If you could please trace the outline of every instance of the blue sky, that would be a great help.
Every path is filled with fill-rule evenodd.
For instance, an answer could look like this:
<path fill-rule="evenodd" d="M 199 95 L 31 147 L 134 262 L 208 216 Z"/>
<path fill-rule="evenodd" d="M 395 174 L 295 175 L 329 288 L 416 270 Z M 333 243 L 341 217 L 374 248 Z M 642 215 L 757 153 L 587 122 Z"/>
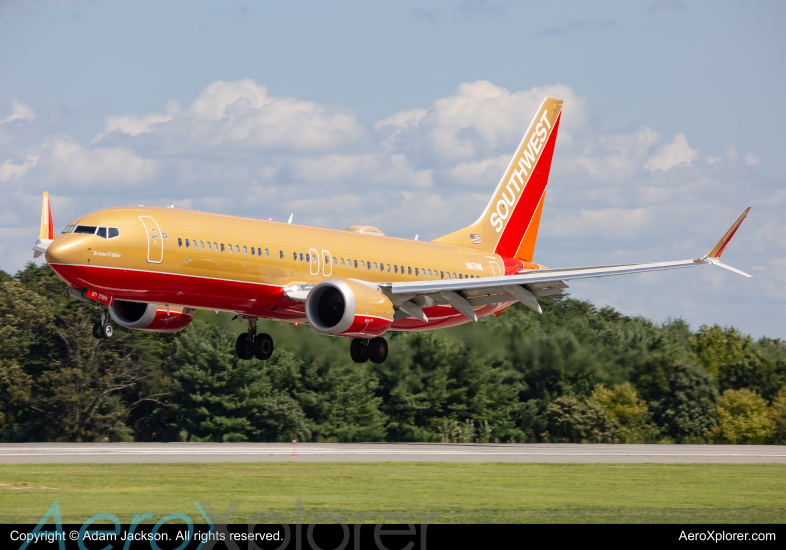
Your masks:
<path fill-rule="evenodd" d="M 13 272 L 25 265 L 37 230 L 41 191 L 50 190 L 57 228 L 87 211 L 120 204 L 166 204 L 284 220 L 293 211 L 297 222 L 334 227 L 371 222 L 389 234 L 433 238 L 475 221 L 544 94 L 566 100 L 535 260 L 550 266 L 681 259 L 704 254 L 746 206 L 754 207 L 723 259 L 755 276 L 750 280 L 713 268 L 574 283 L 571 294 L 660 321 L 681 316 L 695 327 L 702 323 L 732 324 L 755 335 L 786 336 L 786 253 L 784 123 L 783 23 L 786 5 L 776 2 L 739 3 L 678 1 L 525 3 L 475 0 L 448 2 L 89 2 L 0 0 L 0 186 L 6 199 L 0 207 L 0 268 Z"/>

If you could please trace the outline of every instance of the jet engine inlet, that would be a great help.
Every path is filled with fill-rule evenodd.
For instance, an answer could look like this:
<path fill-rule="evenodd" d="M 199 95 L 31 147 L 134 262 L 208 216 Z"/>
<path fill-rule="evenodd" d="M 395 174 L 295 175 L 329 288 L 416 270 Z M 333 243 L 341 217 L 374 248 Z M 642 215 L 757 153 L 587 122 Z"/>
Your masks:
<path fill-rule="evenodd" d="M 129 301 L 116 300 L 109 308 L 109 312 L 113 320 L 120 325 L 130 329 L 160 332 L 177 332 L 187 327 L 193 319 L 194 310 L 189 308 L 173 307 L 168 308 L 164 305 L 133 302 Z"/>
<path fill-rule="evenodd" d="M 306 315 L 311 326 L 318 332 L 328 335 L 337 335 L 358 338 L 372 338 L 385 333 L 392 324 L 394 311 L 392 304 L 388 298 L 377 289 L 360 281 L 350 280 L 326 280 L 316 285 L 309 291 L 305 304 Z"/>

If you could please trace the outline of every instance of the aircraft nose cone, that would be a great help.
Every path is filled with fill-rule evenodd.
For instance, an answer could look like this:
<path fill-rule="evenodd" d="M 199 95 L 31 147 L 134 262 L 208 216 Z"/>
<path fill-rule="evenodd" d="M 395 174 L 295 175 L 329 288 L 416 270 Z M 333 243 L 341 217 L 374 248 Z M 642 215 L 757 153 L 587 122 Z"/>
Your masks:
<path fill-rule="evenodd" d="M 57 239 L 47 248 L 45 256 L 48 264 L 80 264 L 82 257 L 82 239 L 69 235 Z"/>

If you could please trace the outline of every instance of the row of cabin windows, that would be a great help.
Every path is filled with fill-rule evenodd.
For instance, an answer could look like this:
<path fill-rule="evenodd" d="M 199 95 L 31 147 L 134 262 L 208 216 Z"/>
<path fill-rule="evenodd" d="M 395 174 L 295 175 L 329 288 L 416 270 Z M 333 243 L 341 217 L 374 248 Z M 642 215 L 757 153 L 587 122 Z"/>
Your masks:
<path fill-rule="evenodd" d="M 186 248 L 191 248 L 211 251 L 212 250 L 231 253 L 233 245 L 229 243 L 225 244 L 213 242 L 212 249 L 210 240 L 206 242 L 201 241 L 178 238 L 178 247 L 183 247 L 184 242 Z M 341 267 L 372 270 L 372 264 L 374 271 L 391 272 L 391 264 L 380 263 L 361 260 L 356 260 L 340 258 Z M 429 269 L 414 267 L 414 275 L 431 278 L 448 279 L 474 278 L 474 275 L 458 274 L 449 272 L 434 270 Z M 315 254 L 292 252 L 294 261 L 313 263 L 319 262 Z M 413 267 L 394 264 L 392 268 L 393 273 L 412 276 L 413 272 Z M 259 247 L 251 247 L 251 255 L 262 257 L 262 249 Z M 338 266 L 339 258 L 333 257 L 333 266 Z M 236 254 L 240 254 L 240 245 L 234 245 Z M 242 245 L 243 254 L 248 255 L 247 247 Z M 265 247 L 264 252 L 266 258 L 269 257 L 269 250 Z M 329 257 L 325 255 L 325 265 L 329 264 Z M 280 250 L 279 256 L 282 260 L 285 254 Z"/>
<path fill-rule="evenodd" d="M 227 243 L 225 248 L 225 243 L 219 243 L 213 242 L 211 247 L 211 241 L 201 241 L 178 238 L 178 246 L 189 248 L 212 251 L 212 250 L 224 252 L 233 253 L 233 244 Z M 262 251 L 261 247 L 250 247 L 250 252 L 252 256 L 262 256 Z M 235 254 L 241 254 L 241 245 L 234 245 Z M 242 249 L 244 255 L 248 255 L 248 247 L 244 245 Z M 264 251 L 265 257 L 269 257 L 269 249 L 265 248 Z M 280 251 L 280 256 L 283 260 L 283 251 Z"/>
<path fill-rule="evenodd" d="M 453 272 L 451 278 L 451 272 L 441 271 L 434 269 L 432 274 L 432 269 L 414 267 L 414 276 L 427 278 L 450 279 L 454 279 L 475 278 L 476 277 L 465 274 Z M 391 264 L 373 262 L 369 261 L 346 259 L 340 258 L 341 267 L 357 268 L 371 270 L 373 265 L 373 271 L 391 272 Z M 413 276 L 413 268 L 410 266 L 400 266 L 395 264 L 392 267 L 392 273 Z M 337 265 L 335 256 L 333 265 Z M 325 259 L 327 264 L 327 256 Z"/>

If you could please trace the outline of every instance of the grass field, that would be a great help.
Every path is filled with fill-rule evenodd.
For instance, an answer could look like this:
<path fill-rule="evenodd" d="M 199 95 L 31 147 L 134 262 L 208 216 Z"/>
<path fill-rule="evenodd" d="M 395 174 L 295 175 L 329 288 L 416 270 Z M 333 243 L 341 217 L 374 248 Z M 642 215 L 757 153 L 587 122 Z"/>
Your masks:
<path fill-rule="evenodd" d="M 0 522 L 38 522 L 57 498 L 64 523 L 81 523 L 96 513 L 112 513 L 129 523 L 134 513 L 155 513 L 154 522 L 170 512 L 186 513 L 196 522 L 202 519 L 193 502 L 209 502 L 219 515 L 233 502 L 242 502 L 232 521 L 247 522 L 249 514 L 275 512 L 290 522 L 296 521 L 297 499 L 301 502 L 302 520 L 307 523 L 320 514 L 334 513 L 351 522 L 355 514 L 368 513 L 367 521 L 392 512 L 402 513 L 417 524 L 422 514 L 431 514 L 430 523 L 608 522 L 751 523 L 786 523 L 786 465 L 687 464 L 683 465 L 634 464 L 478 464 L 428 463 L 318 464 L 268 463 L 248 464 L 225 463 L 219 464 L 134 464 L 0 465 Z"/>

